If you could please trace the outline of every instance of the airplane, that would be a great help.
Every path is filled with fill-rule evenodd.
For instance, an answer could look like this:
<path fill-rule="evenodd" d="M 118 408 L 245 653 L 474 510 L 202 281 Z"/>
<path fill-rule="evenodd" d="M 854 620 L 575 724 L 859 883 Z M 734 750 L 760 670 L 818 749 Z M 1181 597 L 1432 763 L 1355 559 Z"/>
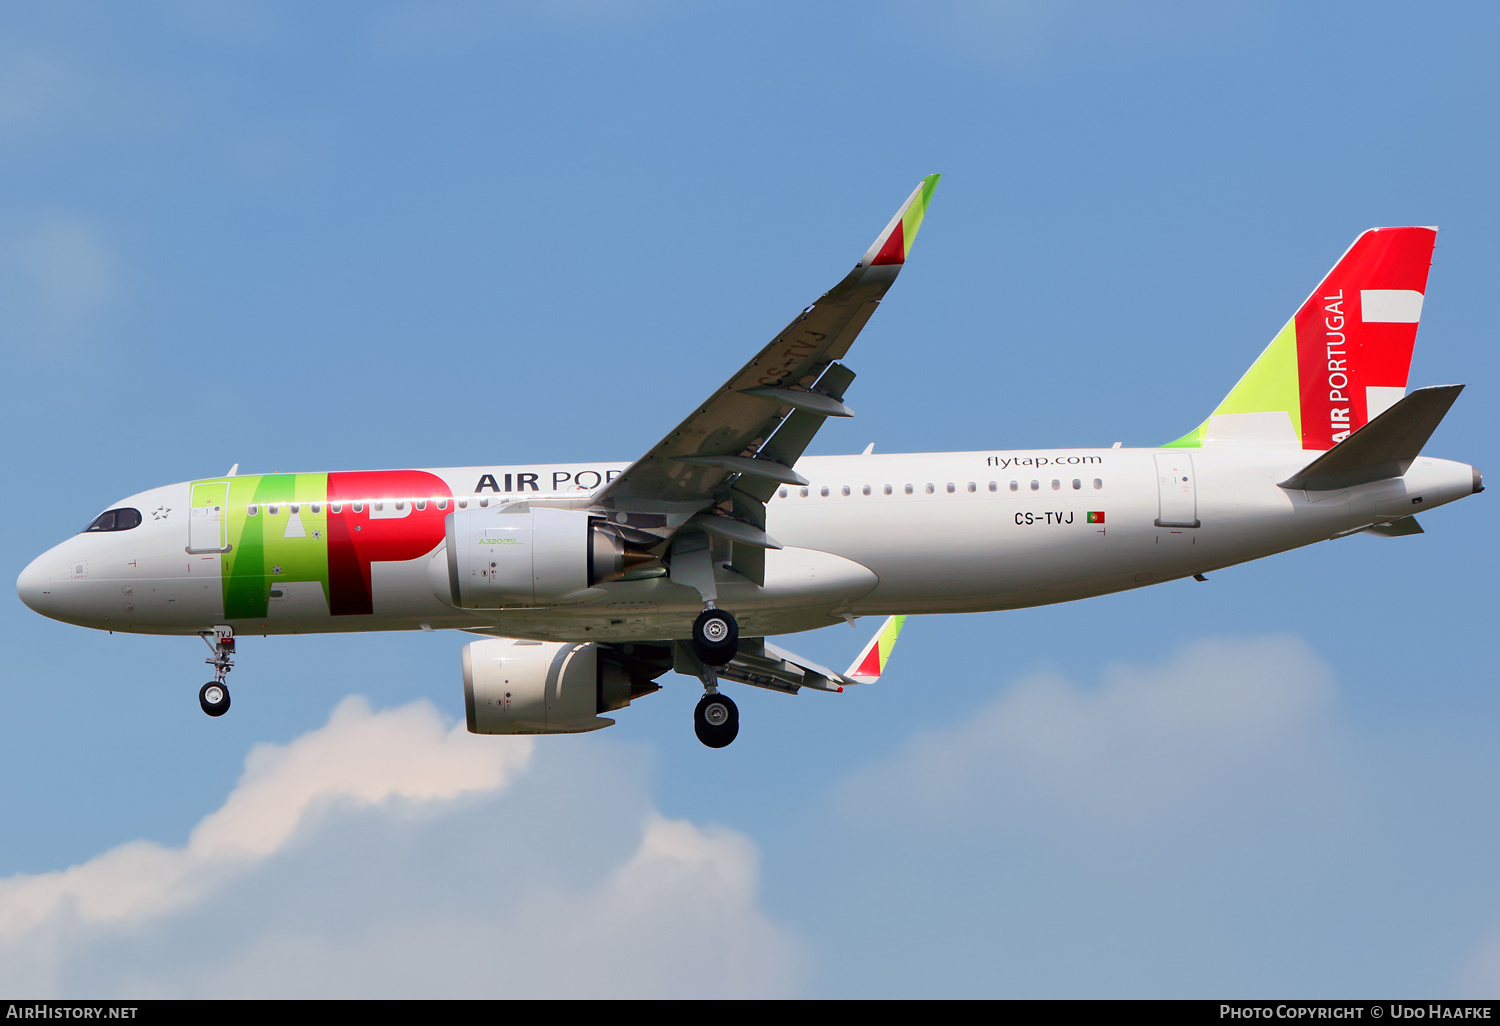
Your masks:
<path fill-rule="evenodd" d="M 1373 228 L 1359 236 L 1210 415 L 1185 436 L 1153 448 L 1051 449 L 803 457 L 825 419 L 853 415 L 844 398 L 855 376 L 843 359 L 906 263 L 940 176 L 925 177 L 855 266 L 637 461 L 318 473 L 228 474 L 155 488 L 123 499 L 26 567 L 17 580 L 19 598 L 43 616 L 102 630 L 202 637 L 215 678 L 200 689 L 200 706 L 212 717 L 226 712 L 237 636 L 376 630 L 457 629 L 481 636 L 461 650 L 467 729 L 479 734 L 570 733 L 601 729 L 672 670 L 702 681 L 694 732 L 708 747 L 725 747 L 738 735 L 738 709 L 719 687 L 726 680 L 794 694 L 805 688 L 832 693 L 881 678 L 906 615 L 1005 610 L 1080 599 L 1186 578 L 1313 543 L 1366 531 L 1391 538 L 1423 532 L 1413 515 L 1483 490 L 1477 469 L 1420 453 L 1463 385 L 1405 390 L 1437 229 L 1422 227 Z M 767 639 L 869 616 L 885 617 L 869 644 L 842 674 L 797 656 Z"/>

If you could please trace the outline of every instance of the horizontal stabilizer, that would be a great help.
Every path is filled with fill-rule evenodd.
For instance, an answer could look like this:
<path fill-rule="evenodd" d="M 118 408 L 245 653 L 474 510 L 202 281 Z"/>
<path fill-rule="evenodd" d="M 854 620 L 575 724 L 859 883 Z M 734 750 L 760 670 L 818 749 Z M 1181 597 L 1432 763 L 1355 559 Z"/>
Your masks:
<path fill-rule="evenodd" d="M 1368 533 L 1384 537 L 1401 537 L 1426 533 L 1414 516 L 1406 516 L 1388 523 L 1378 524 L 1365 529 L 1365 533 Z"/>
<path fill-rule="evenodd" d="M 1404 475 L 1462 390 L 1464 385 L 1444 385 L 1418 389 L 1405 397 L 1279 485 L 1283 488 L 1322 491 L 1339 489 Z"/>

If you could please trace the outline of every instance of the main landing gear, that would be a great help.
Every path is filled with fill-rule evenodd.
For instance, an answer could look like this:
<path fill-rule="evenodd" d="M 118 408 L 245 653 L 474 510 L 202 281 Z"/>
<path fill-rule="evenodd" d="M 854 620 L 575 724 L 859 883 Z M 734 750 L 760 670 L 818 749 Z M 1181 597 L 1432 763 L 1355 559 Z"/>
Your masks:
<path fill-rule="evenodd" d="M 673 646 L 680 655 L 676 660 L 676 667 L 680 672 L 696 674 L 703 683 L 705 692 L 695 711 L 695 732 L 702 743 L 711 748 L 723 748 L 735 740 L 738 730 L 738 715 L 733 701 L 717 693 L 718 669 L 731 663 L 738 651 L 739 628 L 733 615 L 716 607 L 717 591 L 712 539 L 701 530 L 678 533 L 672 540 L 670 566 L 672 583 L 695 589 L 705 605 L 693 624 L 690 646 Z"/>
<path fill-rule="evenodd" d="M 694 712 L 694 732 L 703 745 L 713 748 L 722 748 L 732 743 L 738 734 L 739 720 L 737 709 L 732 700 L 718 692 L 717 668 L 730 664 L 737 652 L 739 635 L 737 623 L 733 615 L 710 604 L 696 619 L 692 630 L 691 647 L 698 675 L 704 684 L 705 692 Z"/>
<path fill-rule="evenodd" d="M 704 694 L 697 706 L 694 715 L 694 728 L 699 741 L 711 748 L 723 748 L 733 742 L 737 735 L 739 727 L 739 720 L 736 706 L 729 698 L 716 692 Z"/>
<path fill-rule="evenodd" d="M 715 667 L 727 665 L 737 653 L 739 633 L 737 623 L 732 614 L 710 606 L 701 612 L 693 625 L 692 642 L 695 653 L 703 663 Z"/>
<path fill-rule="evenodd" d="M 199 632 L 212 654 L 205 662 L 214 667 L 215 678 L 200 689 L 199 697 L 201 709 L 210 717 L 220 717 L 229 710 L 231 701 L 225 678 L 232 667 L 235 644 L 232 627 L 216 625 L 213 631 Z"/>

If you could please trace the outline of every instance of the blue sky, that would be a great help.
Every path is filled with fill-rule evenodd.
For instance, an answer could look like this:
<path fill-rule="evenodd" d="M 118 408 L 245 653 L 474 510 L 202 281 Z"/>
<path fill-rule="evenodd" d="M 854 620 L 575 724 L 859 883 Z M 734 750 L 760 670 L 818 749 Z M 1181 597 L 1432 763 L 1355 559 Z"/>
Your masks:
<path fill-rule="evenodd" d="M 661 2 L 277 4 L 14 4 L 0 13 L 0 348 L 5 358 L 5 564 L 15 572 L 120 497 L 153 485 L 222 473 L 634 458 L 850 266 L 922 174 L 944 173 L 911 263 L 852 352 L 854 421 L 828 425 L 813 446 L 820 453 L 1157 444 L 1196 426 L 1358 232 L 1373 225 L 1441 225 L 1411 382 L 1470 384 L 1428 451 L 1493 469 L 1495 353 L 1497 20 L 1489 5 L 1003 2 L 709 5 Z M 886 679 L 845 696 L 738 694 L 744 726 L 734 747 L 712 753 L 691 736 L 695 683 L 679 678 L 588 737 L 476 740 L 461 731 L 460 635 L 245 639 L 229 717 L 210 722 L 192 699 L 204 676 L 197 640 L 110 636 L 42 620 L 11 597 L 0 612 L 0 988 L 30 994 L 1019 996 L 1488 995 L 1500 989 L 1494 571 L 1487 495 L 1431 513 L 1417 539 L 1351 538 L 1159 588 L 1045 609 L 910 621 Z M 842 666 L 873 625 L 784 640 L 804 656 Z"/>

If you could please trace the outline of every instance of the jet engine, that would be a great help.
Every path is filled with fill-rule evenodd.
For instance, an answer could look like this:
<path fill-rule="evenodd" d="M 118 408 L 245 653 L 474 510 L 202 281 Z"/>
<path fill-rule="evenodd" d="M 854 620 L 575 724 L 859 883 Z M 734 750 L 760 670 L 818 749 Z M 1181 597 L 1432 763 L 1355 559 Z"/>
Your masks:
<path fill-rule="evenodd" d="M 646 646 L 629 646 L 643 650 L 627 657 L 608 645 L 529 641 L 494 637 L 471 643 L 463 648 L 462 659 L 467 725 L 471 732 L 481 734 L 545 734 L 586 732 L 611 725 L 616 721 L 599 714 L 627 707 L 634 698 L 659 690 L 652 680 L 670 668 L 670 648 L 663 646 L 660 654 Z"/>
<path fill-rule="evenodd" d="M 446 518 L 447 595 L 440 591 L 439 596 L 461 608 L 486 609 L 548 605 L 591 586 L 628 576 L 631 570 L 655 559 L 650 553 L 632 546 L 622 535 L 622 530 L 584 511 L 533 507 L 523 502 L 501 507 L 456 510 Z"/>

